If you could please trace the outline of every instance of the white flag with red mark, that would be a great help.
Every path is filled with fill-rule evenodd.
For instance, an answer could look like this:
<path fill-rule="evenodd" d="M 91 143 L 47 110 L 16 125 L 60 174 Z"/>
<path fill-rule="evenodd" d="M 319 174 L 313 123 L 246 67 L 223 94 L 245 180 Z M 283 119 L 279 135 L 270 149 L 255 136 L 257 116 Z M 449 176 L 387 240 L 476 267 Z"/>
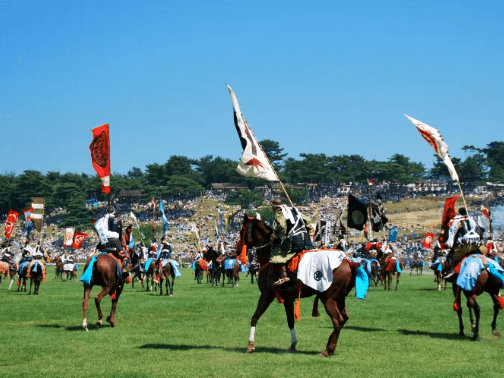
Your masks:
<path fill-rule="evenodd" d="M 448 145 L 443 139 L 439 131 L 435 128 L 413 118 L 407 115 L 405 115 L 415 126 L 425 140 L 432 146 L 436 153 L 443 161 L 447 167 L 449 172 L 452 179 L 458 182 L 459 178 L 452 161 L 448 152 Z"/>
<path fill-rule="evenodd" d="M 274 170 L 252 131 L 242 114 L 236 97 L 231 87 L 228 85 L 227 87 L 229 91 L 233 105 L 235 126 L 239 136 L 243 150 L 243 155 L 236 169 L 239 174 L 248 177 L 257 177 L 265 179 L 269 181 L 278 181 L 278 178 Z"/>

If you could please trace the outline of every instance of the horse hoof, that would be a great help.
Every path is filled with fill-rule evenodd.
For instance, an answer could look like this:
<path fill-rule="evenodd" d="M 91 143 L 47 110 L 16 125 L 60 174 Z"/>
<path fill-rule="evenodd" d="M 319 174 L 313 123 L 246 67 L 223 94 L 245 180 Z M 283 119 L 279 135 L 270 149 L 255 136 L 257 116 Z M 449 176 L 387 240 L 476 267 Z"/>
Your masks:
<path fill-rule="evenodd" d="M 500 338 L 500 334 L 499 330 L 495 329 L 491 331 L 493 332 L 492 333 L 493 337 L 497 339 Z"/>
<path fill-rule="evenodd" d="M 246 350 L 246 353 L 251 353 L 255 352 L 255 347 L 251 344 L 249 344 Z"/>
<path fill-rule="evenodd" d="M 103 322 L 101 319 L 97 321 L 96 324 L 98 326 L 102 326 Z"/>
<path fill-rule="evenodd" d="M 291 345 L 291 346 L 288 350 L 289 353 L 296 353 L 298 352 L 295 346 Z"/>
<path fill-rule="evenodd" d="M 328 351 L 326 350 L 324 350 L 324 351 L 320 353 L 320 357 L 329 357 L 330 355 Z"/>
<path fill-rule="evenodd" d="M 312 317 L 319 317 L 320 315 L 321 314 L 317 311 L 318 312 L 312 312 Z"/>

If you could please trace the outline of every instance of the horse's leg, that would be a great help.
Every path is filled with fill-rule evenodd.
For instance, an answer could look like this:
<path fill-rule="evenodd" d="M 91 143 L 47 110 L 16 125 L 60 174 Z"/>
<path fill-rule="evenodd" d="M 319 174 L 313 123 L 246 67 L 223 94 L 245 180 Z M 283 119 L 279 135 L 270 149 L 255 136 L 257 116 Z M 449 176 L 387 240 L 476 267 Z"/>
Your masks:
<path fill-rule="evenodd" d="M 255 351 L 255 346 L 254 348 L 256 326 L 259 319 L 262 315 L 267 309 L 275 297 L 274 291 L 269 290 L 265 290 L 261 294 L 256 309 L 251 319 L 251 324 L 248 345 L 246 352 L 251 353 Z"/>
<path fill-rule="evenodd" d="M 498 338 L 500 337 L 500 333 L 497 327 L 497 323 L 496 322 L 498 314 L 500 309 L 500 305 L 498 299 L 498 293 L 496 294 L 492 294 L 491 297 L 494 305 L 493 307 L 494 311 L 493 318 L 491 325 L 492 329 L 492 334 L 494 338 Z"/>
<path fill-rule="evenodd" d="M 87 331 L 88 331 L 87 322 L 87 313 L 89 305 L 89 299 L 92 287 L 90 286 L 84 285 L 84 289 L 83 308 L 83 320 L 82 327 Z"/>
<path fill-rule="evenodd" d="M 395 291 L 397 291 L 400 277 L 400 273 L 396 273 L 396 282 Z"/>
<path fill-rule="evenodd" d="M 284 308 L 286 313 L 288 326 L 290 331 L 291 337 L 291 345 L 288 351 L 291 352 L 297 352 L 296 347 L 297 343 L 297 339 L 295 330 L 294 325 L 294 302 L 285 300 L 284 303 Z"/>
<path fill-rule="evenodd" d="M 28 294 L 29 295 L 31 295 L 32 285 L 33 281 L 34 280 L 30 279 L 30 288 Z"/>
<path fill-rule="evenodd" d="M 96 324 L 98 325 L 102 325 L 102 321 L 103 315 L 101 308 L 101 301 L 105 295 L 106 296 L 111 290 L 111 288 L 107 287 L 103 287 L 102 289 L 94 299 L 95 299 L 95 304 L 97 309 L 98 315 L 98 320 Z"/>
<path fill-rule="evenodd" d="M 459 336 L 464 336 L 464 329 L 462 315 L 462 311 L 460 295 L 460 289 L 454 282 L 452 285 L 452 291 L 455 299 L 453 304 L 453 308 L 457 313 L 458 318 L 459 322 Z"/>
<path fill-rule="evenodd" d="M 312 317 L 319 317 L 320 315 L 319 311 L 318 310 L 319 297 L 320 296 L 316 295 L 314 301 L 312 311 Z"/>
<path fill-rule="evenodd" d="M 339 336 L 341 329 L 348 318 L 347 314 L 344 316 L 340 310 L 340 306 L 338 306 L 337 300 L 330 298 L 326 298 L 324 303 L 324 299 L 322 299 L 325 308 L 327 313 L 331 319 L 334 328 L 333 331 L 329 337 L 325 350 L 320 355 L 324 357 L 328 357 L 333 354 L 336 348 Z"/>
<path fill-rule="evenodd" d="M 473 331 L 473 335 L 472 340 L 474 341 L 478 340 L 479 334 L 479 328 L 480 312 L 480 308 L 476 300 L 476 295 L 474 294 L 467 298 L 468 302 L 467 304 L 469 308 L 471 310 L 471 307 L 474 311 L 475 319 L 473 319 L 472 314 L 472 310 L 471 312 L 470 310 L 471 315 L 471 320 Z"/>

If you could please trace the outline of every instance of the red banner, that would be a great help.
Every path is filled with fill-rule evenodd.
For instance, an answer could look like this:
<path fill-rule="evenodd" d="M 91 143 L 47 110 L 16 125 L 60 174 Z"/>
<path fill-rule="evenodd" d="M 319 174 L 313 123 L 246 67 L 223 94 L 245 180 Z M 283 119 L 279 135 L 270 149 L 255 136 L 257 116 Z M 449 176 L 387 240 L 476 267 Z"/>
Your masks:
<path fill-rule="evenodd" d="M 435 234 L 431 232 L 427 232 L 429 233 L 426 233 L 425 238 L 424 238 L 422 246 L 425 248 L 430 248 L 434 240 L 435 236 Z"/>
<path fill-rule="evenodd" d="M 109 127 L 108 123 L 103 125 L 92 129 L 93 139 L 89 148 L 91 153 L 92 164 L 102 182 L 102 193 L 110 194 L 110 150 Z"/>
<path fill-rule="evenodd" d="M 16 224 L 17 220 L 19 216 L 19 213 L 13 210 L 9 210 L 8 215 L 5 226 L 5 238 L 10 239 L 13 230 Z"/>
<path fill-rule="evenodd" d="M 446 248 L 445 242 L 448 240 L 448 236 L 449 224 L 450 220 L 454 218 L 456 215 L 455 205 L 458 199 L 458 195 L 452 197 L 446 198 L 444 208 L 441 224 L 441 234 L 439 237 L 439 241 L 442 248 Z"/>
<path fill-rule="evenodd" d="M 73 247 L 75 249 L 80 249 L 84 240 L 88 235 L 88 234 L 80 232 L 75 232 L 74 236 Z"/>

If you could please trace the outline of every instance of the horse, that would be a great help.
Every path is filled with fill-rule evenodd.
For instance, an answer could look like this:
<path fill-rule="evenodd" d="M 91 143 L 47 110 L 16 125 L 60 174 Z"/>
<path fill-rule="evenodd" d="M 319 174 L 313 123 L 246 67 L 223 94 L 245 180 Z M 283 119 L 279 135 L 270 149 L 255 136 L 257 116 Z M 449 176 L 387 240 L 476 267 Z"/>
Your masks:
<path fill-rule="evenodd" d="M 256 259 L 255 253 L 250 253 L 248 257 L 249 265 L 247 274 L 250 275 L 251 279 L 251 284 L 254 284 L 254 277 L 257 281 L 257 273 L 259 269 L 259 265 Z"/>
<path fill-rule="evenodd" d="M 115 327 L 115 314 L 117 307 L 117 303 L 124 286 L 124 280 L 122 274 L 118 268 L 118 262 L 114 257 L 108 254 L 102 253 L 94 257 L 96 259 L 92 268 L 91 277 L 89 283 L 84 282 L 83 315 L 83 320 L 82 327 L 88 332 L 87 313 L 89 305 L 89 298 L 93 286 L 98 285 L 102 288 L 98 295 L 94 298 L 98 314 L 98 320 L 96 324 L 101 326 L 103 322 L 103 315 L 100 304 L 104 296 L 109 294 L 112 302 L 111 311 L 106 320 L 113 327 Z M 91 261 L 89 258 L 83 271 L 85 272 Z"/>
<path fill-rule="evenodd" d="M 396 275 L 396 280 L 395 291 L 397 291 L 401 273 L 397 267 L 398 264 L 402 272 L 404 268 L 403 262 L 398 258 L 394 257 L 390 254 L 384 254 L 382 250 L 378 249 L 377 257 L 381 267 L 382 267 L 380 280 L 384 282 L 384 289 L 391 291 L 391 284 L 394 274 Z"/>
<path fill-rule="evenodd" d="M 222 262 L 223 276 L 222 283 L 222 287 L 226 286 L 225 285 L 225 278 L 227 278 L 227 283 L 232 285 L 234 287 L 239 287 L 240 276 L 239 275 L 240 268 L 240 264 L 237 259 L 234 264 L 231 265 L 231 261 L 236 258 L 227 258 Z"/>
<path fill-rule="evenodd" d="M 373 286 L 378 286 L 379 278 L 379 270 L 380 266 L 377 260 L 373 259 L 368 259 L 364 258 L 361 260 L 361 264 L 368 275 L 369 280 L 370 284 L 371 282 L 375 285 Z M 368 267 L 368 265 L 370 270 L 369 272 Z"/>
<path fill-rule="evenodd" d="M 72 262 L 68 262 L 64 264 L 63 264 L 61 276 L 61 279 L 65 281 L 74 281 L 77 277 L 77 269 L 74 263 Z M 63 273 L 65 276 L 64 280 L 63 278 Z"/>
<path fill-rule="evenodd" d="M 18 272 L 18 282 L 17 280 L 18 287 L 17 291 L 22 291 L 26 292 L 27 287 L 26 286 L 27 275 L 29 266 L 29 262 L 26 262 L 22 264 L 21 265 Z"/>
<path fill-rule="evenodd" d="M 63 266 L 64 264 L 62 262 L 61 256 L 56 256 L 52 261 L 55 265 L 54 272 L 55 270 L 55 279 L 56 281 L 59 277 L 62 281 L 63 279 Z"/>
<path fill-rule="evenodd" d="M 448 265 L 449 263 L 446 258 L 446 256 L 442 256 L 438 255 L 437 258 L 434 258 L 433 265 L 430 267 L 433 269 L 435 277 L 435 281 L 437 285 L 437 290 L 440 291 L 445 289 L 446 287 L 446 281 L 443 277 L 443 271 L 447 271 L 449 269 Z"/>
<path fill-rule="evenodd" d="M 416 271 L 416 275 L 423 275 L 423 271 L 424 261 L 421 259 L 415 258 L 410 264 L 410 277 L 412 274 L 414 268 Z"/>
<path fill-rule="evenodd" d="M 10 263 L 5 261 L 0 261 L 0 286 L 1 284 L 2 279 L 6 279 L 9 277 L 10 267 Z"/>
<path fill-rule="evenodd" d="M 149 258 L 146 263 L 145 275 L 146 289 L 148 291 L 153 291 L 153 286 L 155 291 L 158 288 L 154 285 L 158 284 L 157 274 L 156 263 L 156 259 L 154 258 Z M 150 262 L 147 268 L 147 265 L 150 259 Z"/>
<path fill-rule="evenodd" d="M 44 272 L 42 271 L 46 268 L 38 261 L 36 260 L 30 265 L 29 272 L 30 284 L 30 288 L 28 293 L 30 296 L 32 288 L 32 284 L 34 287 L 34 295 L 40 294 L 39 293 L 39 289 L 41 281 L 42 281 Z"/>
<path fill-rule="evenodd" d="M 207 262 L 211 262 L 211 267 L 210 272 L 211 282 L 212 286 L 217 286 L 220 281 L 222 270 L 222 261 L 221 257 L 217 251 L 216 251 L 210 246 L 206 252 L 205 252 L 203 257 Z"/>
<path fill-rule="evenodd" d="M 341 265 L 333 271 L 333 278 L 330 288 L 323 292 L 319 292 L 301 283 L 291 284 L 286 287 L 274 288 L 271 283 L 276 275 L 277 268 L 269 262 L 271 246 L 270 237 L 272 230 L 265 222 L 245 215 L 240 232 L 237 248 L 238 251 L 245 246 L 250 249 L 255 248 L 260 266 L 257 282 L 261 293 L 254 313 L 251 319 L 250 335 L 246 352 L 251 353 L 255 351 L 255 334 L 257 322 L 275 298 L 276 290 L 283 300 L 287 321 L 291 334 L 290 352 L 296 352 L 297 339 L 294 327 L 294 301 L 298 298 L 318 295 L 333 323 L 333 330 L 330 335 L 325 350 L 320 354 L 326 358 L 334 353 L 341 330 L 349 317 L 346 307 L 345 298 L 354 286 L 354 281 L 359 264 L 355 264 L 344 258 Z"/>
<path fill-rule="evenodd" d="M 504 301 L 500 295 L 501 281 L 485 269 L 480 272 L 473 289 L 469 291 L 461 288 L 457 284 L 458 272 L 453 275 L 452 291 L 455 298 L 453 308 L 457 313 L 459 324 L 459 336 L 464 336 L 464 328 L 462 318 L 461 298 L 460 293 L 462 290 L 466 298 L 473 333 L 472 340 L 476 341 L 479 337 L 480 308 L 476 300 L 478 296 L 485 292 L 489 294 L 492 300 L 494 312 L 491 326 L 493 338 L 500 338 L 500 333 L 497 327 L 497 318 L 500 308 L 504 308 Z M 477 246 L 469 246 L 468 253 L 459 253 L 467 246 L 456 246 L 452 247 L 443 272 L 444 275 L 451 271 L 454 265 L 461 261 L 464 255 L 469 255 L 472 253 L 479 254 L 480 252 Z"/>
<path fill-rule="evenodd" d="M 137 277 L 142 286 L 142 289 L 144 286 L 143 281 L 143 258 L 142 260 L 139 248 L 141 248 L 140 243 L 137 243 L 134 248 L 131 249 L 130 258 L 130 265 L 129 270 L 131 274 L 131 282 L 133 290 L 134 288 L 134 282 Z"/>
<path fill-rule="evenodd" d="M 194 269 L 195 279 L 197 282 L 197 284 L 201 284 L 203 279 L 203 275 L 204 269 L 201 265 L 200 260 L 196 260 L 194 263 Z"/>
<path fill-rule="evenodd" d="M 175 272 L 169 260 L 167 260 L 164 266 L 161 266 L 162 262 L 160 262 L 159 275 L 159 279 L 160 295 L 164 294 L 163 293 L 163 280 L 166 280 L 166 295 L 173 296 L 173 292 L 175 277 Z"/>

